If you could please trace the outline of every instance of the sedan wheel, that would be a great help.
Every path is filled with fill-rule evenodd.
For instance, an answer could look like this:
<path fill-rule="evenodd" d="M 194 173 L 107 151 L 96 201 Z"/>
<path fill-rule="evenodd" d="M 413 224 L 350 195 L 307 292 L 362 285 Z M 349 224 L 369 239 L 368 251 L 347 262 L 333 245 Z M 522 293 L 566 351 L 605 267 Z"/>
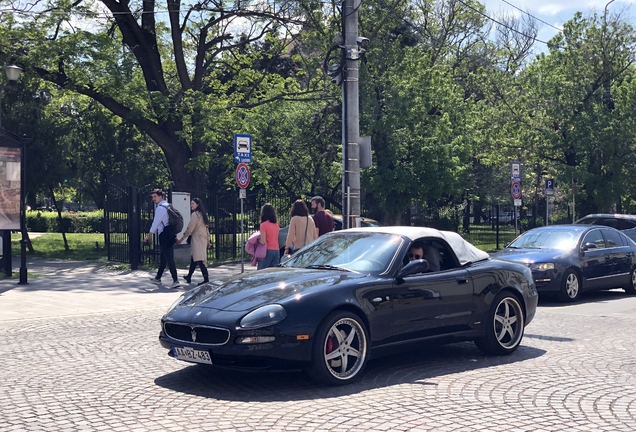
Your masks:
<path fill-rule="evenodd" d="M 312 363 L 309 373 L 314 379 L 330 385 L 340 385 L 350 383 L 360 376 L 363 369 L 366 364 L 367 354 L 367 333 L 364 325 L 356 315 L 349 312 L 337 311 L 328 316 L 316 334 L 313 348 Z"/>
<path fill-rule="evenodd" d="M 475 340 L 475 343 L 479 349 L 488 354 L 503 355 L 512 353 L 520 344 L 524 333 L 525 321 L 521 306 L 517 299 L 509 292 L 503 292 L 498 294 L 491 307 L 486 325 L 486 335 L 482 338 Z"/>
<path fill-rule="evenodd" d="M 565 302 L 573 302 L 577 300 L 579 296 L 581 289 L 581 284 L 578 275 L 574 270 L 570 269 L 565 272 L 562 279 L 562 285 L 560 293 L 560 299 Z"/>
<path fill-rule="evenodd" d="M 636 267 L 634 268 L 633 268 L 631 272 L 631 276 L 629 284 L 625 287 L 624 288 L 625 292 L 629 294 L 636 294 Z"/>

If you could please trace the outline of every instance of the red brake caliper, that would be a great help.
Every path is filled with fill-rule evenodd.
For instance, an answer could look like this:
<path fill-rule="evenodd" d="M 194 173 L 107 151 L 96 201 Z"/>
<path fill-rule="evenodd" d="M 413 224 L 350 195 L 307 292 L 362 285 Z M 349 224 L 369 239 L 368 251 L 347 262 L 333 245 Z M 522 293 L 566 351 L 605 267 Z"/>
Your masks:
<path fill-rule="evenodd" d="M 334 349 L 334 337 L 332 336 L 327 339 L 326 348 L 326 354 L 330 354 Z"/>

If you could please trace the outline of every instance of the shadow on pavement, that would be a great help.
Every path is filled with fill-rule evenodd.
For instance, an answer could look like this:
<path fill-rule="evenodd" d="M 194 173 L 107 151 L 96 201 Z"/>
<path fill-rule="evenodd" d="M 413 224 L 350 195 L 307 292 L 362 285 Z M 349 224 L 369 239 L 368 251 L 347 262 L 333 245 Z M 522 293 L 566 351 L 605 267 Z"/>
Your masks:
<path fill-rule="evenodd" d="M 188 285 L 181 277 L 188 273 L 186 268 L 176 268 L 181 286 L 175 289 L 166 288 L 171 282 L 169 271 L 164 272 L 161 285 L 154 285 L 148 278 L 156 276 L 156 270 L 118 270 L 115 263 L 100 261 L 80 261 L 50 260 L 34 258 L 27 261 L 28 284 L 20 285 L 17 278 L 0 281 L 0 295 L 12 290 L 19 290 L 25 292 L 44 290 L 51 292 L 60 291 L 66 292 L 75 291 L 119 291 L 126 293 L 182 292 L 195 287 L 197 282 L 203 280 L 199 270 L 194 273 L 192 285 Z M 220 266 L 210 266 L 209 270 L 211 279 L 217 279 L 240 274 L 240 263 Z M 14 273 L 19 272 L 20 267 L 14 263 Z"/>
<path fill-rule="evenodd" d="M 155 383 L 159 386 L 186 394 L 221 400 L 251 402 L 294 401 L 338 397 L 359 393 L 367 390 L 403 384 L 436 385 L 435 378 L 449 374 L 457 373 L 488 368 L 493 366 L 513 364 L 542 356 L 546 351 L 521 345 L 511 356 L 486 356 L 470 342 L 438 346 L 433 349 L 383 357 L 369 362 L 361 380 L 352 384 L 336 387 L 327 386 L 315 383 L 306 374 L 299 372 L 242 372 L 219 369 L 205 365 L 193 365 L 155 379 Z"/>
<path fill-rule="evenodd" d="M 551 308 L 593 303 L 616 301 L 624 299 L 633 298 L 634 296 L 626 293 L 623 289 L 614 289 L 613 290 L 603 291 L 590 291 L 581 293 L 578 300 L 572 303 L 559 301 L 556 296 L 540 295 L 539 300 L 539 306 Z"/>

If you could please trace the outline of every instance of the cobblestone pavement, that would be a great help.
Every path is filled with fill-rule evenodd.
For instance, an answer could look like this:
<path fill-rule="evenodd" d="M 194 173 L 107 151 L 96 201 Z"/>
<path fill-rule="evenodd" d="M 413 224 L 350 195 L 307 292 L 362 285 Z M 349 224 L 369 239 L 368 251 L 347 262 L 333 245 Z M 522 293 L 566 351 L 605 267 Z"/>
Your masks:
<path fill-rule="evenodd" d="M 528 326 L 522 346 L 510 357 L 485 357 L 470 343 L 460 343 L 371 361 L 360 383 L 336 388 L 318 386 L 300 373 L 231 373 L 171 360 L 157 342 L 160 317 L 175 294 L 143 307 L 107 307 L 102 304 L 111 297 L 98 297 L 94 312 L 47 314 L 45 319 L 16 316 L 0 322 L 0 431 L 16 431 L 268 431 L 636 431 L 636 331 L 636 299 L 617 291 L 586 297 L 581 304 L 567 306 L 542 302 L 535 320 Z M 5 295 L 13 293 L 12 307 L 27 311 L 48 309 L 26 290 L 22 293 L 32 304 L 19 306 L 19 294 L 0 285 L 0 316 L 6 312 Z M 129 276 L 113 273 L 107 275 L 113 287 Z M 67 291 L 67 301 L 81 297 L 87 288 Z M 119 293 L 123 298 L 138 299 L 136 290 Z"/>

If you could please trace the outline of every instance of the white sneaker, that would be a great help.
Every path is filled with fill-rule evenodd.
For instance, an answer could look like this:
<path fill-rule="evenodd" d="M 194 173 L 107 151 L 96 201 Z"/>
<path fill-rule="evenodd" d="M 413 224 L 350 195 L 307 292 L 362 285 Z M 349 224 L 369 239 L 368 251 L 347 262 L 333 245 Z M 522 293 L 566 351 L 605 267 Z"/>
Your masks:
<path fill-rule="evenodd" d="M 165 288 L 171 289 L 180 287 L 180 283 L 177 281 L 176 281 L 172 283 Z"/>
<path fill-rule="evenodd" d="M 158 285 L 162 283 L 160 279 L 157 279 L 153 277 L 149 278 L 149 282 L 150 281 L 153 283 Z"/>

